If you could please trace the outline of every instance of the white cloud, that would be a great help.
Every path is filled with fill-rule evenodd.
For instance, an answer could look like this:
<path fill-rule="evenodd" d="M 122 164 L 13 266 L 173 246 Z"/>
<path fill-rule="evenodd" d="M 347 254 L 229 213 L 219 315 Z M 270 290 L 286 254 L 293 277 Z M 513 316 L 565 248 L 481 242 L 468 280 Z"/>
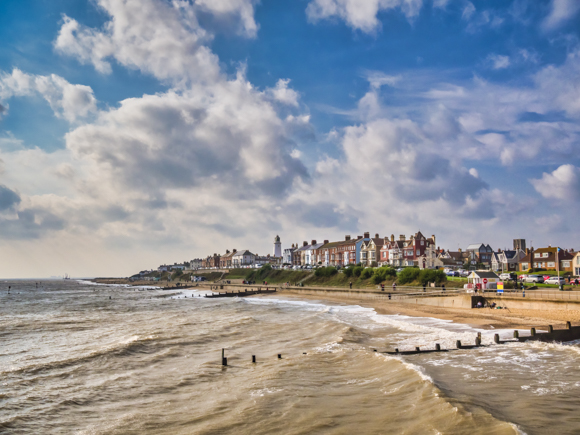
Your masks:
<path fill-rule="evenodd" d="M 394 9 L 400 9 L 403 14 L 410 20 L 416 17 L 419 13 L 424 0 L 312 0 L 308 5 L 306 11 L 308 17 L 310 21 L 314 22 L 335 17 L 342 19 L 352 28 L 367 33 L 372 33 L 377 31 L 381 26 L 380 22 L 377 17 L 379 12 Z"/>
<path fill-rule="evenodd" d="M 462 18 L 466 20 L 469 20 L 473 15 L 476 11 L 476 9 L 472 2 L 467 1 L 463 9 L 462 14 Z"/>
<path fill-rule="evenodd" d="M 504 69 L 510 66 L 510 60 L 509 56 L 494 54 L 490 54 L 487 58 L 487 60 L 491 65 L 493 69 Z"/>
<path fill-rule="evenodd" d="M 385 85 L 394 86 L 401 80 L 401 76 L 393 76 L 385 74 L 379 71 L 370 71 L 366 73 L 365 77 L 369 82 L 372 89 L 378 89 Z"/>
<path fill-rule="evenodd" d="M 271 96 L 275 100 L 284 104 L 292 106 L 298 107 L 298 103 L 299 95 L 296 91 L 288 87 L 290 80 L 288 79 L 279 79 L 275 87 L 267 90 L 267 94 Z"/>
<path fill-rule="evenodd" d="M 580 201 L 580 168 L 570 164 L 562 165 L 551 173 L 543 173 L 542 178 L 529 180 L 535 188 L 544 198 L 553 198 L 563 200 Z"/>
<path fill-rule="evenodd" d="M 112 72 L 109 60 L 113 59 L 125 67 L 137 69 L 163 80 L 170 80 L 173 84 L 193 81 L 214 82 L 220 73 L 218 59 L 205 44 L 212 37 L 198 25 L 194 5 L 185 1 L 168 2 L 151 0 L 128 0 L 121 2 L 110 0 L 97 0 L 97 4 L 112 18 L 99 30 L 91 29 L 66 16 L 54 45 L 57 51 L 77 58 L 80 62 L 93 64 L 96 69 L 104 74 Z"/>
<path fill-rule="evenodd" d="M 259 0 L 197 0 L 194 5 L 218 15 L 238 15 L 239 17 L 243 32 L 242 33 L 249 37 L 255 37 L 258 30 L 258 26 L 254 19 L 254 5 Z"/>
<path fill-rule="evenodd" d="M 50 105 L 56 115 L 69 121 L 73 122 L 80 118 L 85 117 L 96 111 L 96 100 L 90 87 L 82 85 L 73 85 L 61 77 L 53 74 L 49 76 L 33 75 L 27 74 L 15 68 L 11 74 L 0 72 L 0 99 L 8 99 L 12 97 L 32 96 L 39 93 Z"/>
<path fill-rule="evenodd" d="M 542 23 L 542 27 L 546 30 L 554 30 L 573 18 L 574 18 L 580 9 L 580 3 L 576 0 L 552 0 L 549 14 Z"/>

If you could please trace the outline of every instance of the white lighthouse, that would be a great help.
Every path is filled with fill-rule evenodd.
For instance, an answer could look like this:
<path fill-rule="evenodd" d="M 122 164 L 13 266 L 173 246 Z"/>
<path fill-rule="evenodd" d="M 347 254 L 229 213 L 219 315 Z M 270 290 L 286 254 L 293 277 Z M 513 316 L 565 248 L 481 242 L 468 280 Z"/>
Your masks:
<path fill-rule="evenodd" d="M 280 257 L 282 256 L 281 243 L 280 238 L 278 235 L 275 237 L 274 244 L 274 257 Z"/>

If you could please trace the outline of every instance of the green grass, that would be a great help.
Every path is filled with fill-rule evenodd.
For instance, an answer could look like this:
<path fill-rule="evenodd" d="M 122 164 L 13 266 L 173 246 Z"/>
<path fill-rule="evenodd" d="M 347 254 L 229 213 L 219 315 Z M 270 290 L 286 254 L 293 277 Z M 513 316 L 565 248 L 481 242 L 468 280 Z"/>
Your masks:
<path fill-rule="evenodd" d="M 337 273 L 331 276 L 315 276 L 314 271 L 310 271 L 283 269 L 272 269 L 270 270 L 266 269 L 231 269 L 222 279 L 247 279 L 261 283 L 266 280 L 270 284 L 283 284 L 287 282 L 291 285 L 297 285 L 301 283 L 305 286 L 331 287 L 348 288 L 352 281 L 352 289 L 374 289 L 382 283 L 375 284 L 372 277 L 365 279 L 354 277 L 355 276 L 348 277 L 343 273 Z M 445 282 L 446 288 L 462 288 L 467 279 L 458 277 L 454 280 Z M 397 281 L 390 277 L 381 282 L 385 285 L 385 290 L 391 289 L 393 282 Z M 422 287 L 419 281 L 414 281 L 404 286 Z M 402 286 L 398 282 L 396 286 Z"/>

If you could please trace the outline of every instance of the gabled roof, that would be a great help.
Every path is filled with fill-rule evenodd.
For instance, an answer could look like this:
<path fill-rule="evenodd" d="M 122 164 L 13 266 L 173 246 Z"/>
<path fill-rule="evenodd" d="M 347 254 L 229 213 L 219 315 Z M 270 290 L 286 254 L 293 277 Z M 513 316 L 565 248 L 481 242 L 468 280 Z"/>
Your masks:
<path fill-rule="evenodd" d="M 504 255 L 505 255 L 506 259 L 512 259 L 516 256 L 518 251 L 514 250 L 505 250 L 507 251 L 503 251 Z"/>
<path fill-rule="evenodd" d="M 342 242 L 329 242 L 331 243 L 323 244 L 324 245 L 320 247 L 320 249 L 324 249 L 333 248 L 339 245 Z"/>
<path fill-rule="evenodd" d="M 242 250 L 237 252 L 236 251 L 236 255 L 235 253 L 234 256 L 238 256 L 251 255 L 256 255 L 247 250 Z"/>
<path fill-rule="evenodd" d="M 483 278 L 490 278 L 499 279 L 499 276 L 497 275 L 493 272 L 485 271 L 474 271 L 470 274 L 474 274 L 478 276 L 476 277 Z"/>
<path fill-rule="evenodd" d="M 478 250 L 483 246 L 485 249 L 485 245 L 482 243 L 475 243 L 477 244 L 472 244 L 468 245 L 467 250 Z"/>

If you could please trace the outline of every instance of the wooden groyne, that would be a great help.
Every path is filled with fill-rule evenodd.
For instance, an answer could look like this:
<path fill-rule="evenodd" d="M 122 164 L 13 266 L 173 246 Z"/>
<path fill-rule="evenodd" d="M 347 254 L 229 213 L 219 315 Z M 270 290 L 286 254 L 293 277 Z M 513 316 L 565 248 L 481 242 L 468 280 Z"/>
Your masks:
<path fill-rule="evenodd" d="M 207 294 L 203 297 L 208 298 L 213 298 L 236 297 L 242 297 L 261 294 L 269 294 L 278 292 L 276 289 L 271 289 L 267 288 L 265 291 L 260 289 L 247 291 L 249 290 L 242 291 L 238 290 L 236 293 L 235 291 L 222 293 L 212 294 Z"/>
<path fill-rule="evenodd" d="M 559 330 L 554 330 L 552 325 L 548 325 L 547 332 L 538 333 L 535 327 L 530 328 L 530 335 L 520 336 L 520 330 L 514 330 L 513 339 L 505 340 L 500 340 L 499 334 L 494 334 L 494 343 L 497 344 L 532 341 L 551 342 L 566 342 L 580 340 L 580 326 L 574 326 L 568 321 L 565 329 Z M 415 350 L 400 351 L 397 348 L 393 351 L 380 352 L 391 355 L 411 355 L 427 353 L 442 352 L 446 352 L 454 350 L 460 350 L 475 349 L 481 347 L 489 347 L 481 344 L 481 333 L 478 334 L 473 345 L 464 345 L 460 340 L 456 340 L 456 349 L 442 349 L 440 344 L 436 343 L 434 349 L 422 349 L 416 346 Z"/>
<path fill-rule="evenodd" d="M 197 287 L 197 285 L 180 285 L 178 286 L 170 286 L 160 288 L 163 290 L 176 290 L 187 289 Z"/>

